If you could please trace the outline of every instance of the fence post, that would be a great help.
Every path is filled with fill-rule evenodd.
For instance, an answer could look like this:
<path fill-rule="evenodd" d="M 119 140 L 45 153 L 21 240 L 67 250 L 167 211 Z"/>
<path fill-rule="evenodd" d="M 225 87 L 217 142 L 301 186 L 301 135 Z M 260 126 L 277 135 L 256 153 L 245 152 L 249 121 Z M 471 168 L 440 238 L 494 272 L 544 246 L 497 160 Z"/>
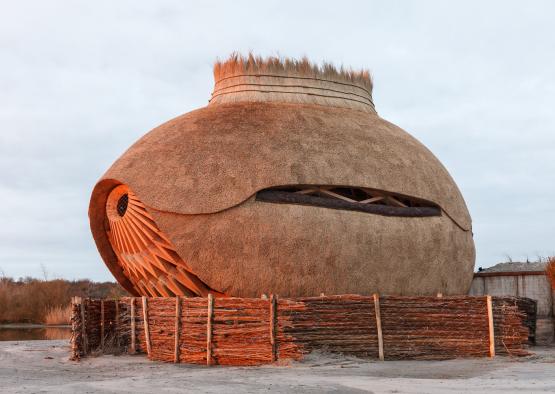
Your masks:
<path fill-rule="evenodd" d="M 84 355 L 88 355 L 88 342 L 86 324 L 86 307 L 88 303 L 88 299 L 83 299 L 80 306 L 82 325 L 82 333 L 83 347 L 83 351 Z"/>
<path fill-rule="evenodd" d="M 207 326 L 207 366 L 210 366 L 212 363 L 212 332 L 213 306 L 213 296 L 210 292 L 208 295 Z"/>
<path fill-rule="evenodd" d="M 105 342 L 104 344 L 105 338 L 105 307 L 104 300 L 101 300 L 100 303 L 101 310 L 100 311 L 100 341 L 100 345 L 102 353 L 104 352 L 104 348 Z"/>
<path fill-rule="evenodd" d="M 131 343 L 129 353 L 131 354 L 135 354 L 136 352 L 136 322 L 135 313 L 136 315 L 135 308 L 135 297 L 131 297 L 130 304 L 130 313 L 131 335 Z"/>
<path fill-rule="evenodd" d="M 179 296 L 176 296 L 175 299 L 176 306 L 175 317 L 175 334 L 174 363 L 180 363 L 180 342 L 181 320 L 181 300 Z"/>
<path fill-rule="evenodd" d="M 271 293 L 270 298 L 270 338 L 272 354 L 272 362 L 276 362 L 278 357 L 277 348 L 276 328 L 277 310 L 277 296 Z"/>
<path fill-rule="evenodd" d="M 489 354 L 490 358 L 496 357 L 495 356 L 495 340 L 494 329 L 493 316 L 492 299 L 491 295 L 487 295 L 486 297 L 487 313 L 488 320 L 489 342 Z"/>
<path fill-rule="evenodd" d="M 379 295 L 375 293 L 373 295 L 375 311 L 376 324 L 378 340 L 378 347 L 379 359 L 380 361 L 384 361 L 384 352 L 383 339 L 381 321 Z"/>
<path fill-rule="evenodd" d="M 119 324 L 119 301 L 117 298 L 115 301 L 114 299 L 115 311 L 114 327 L 115 333 L 115 341 L 118 355 L 120 351 L 120 347 Z"/>
<path fill-rule="evenodd" d="M 151 355 L 151 345 L 149 329 L 148 316 L 148 308 L 147 297 L 143 295 L 142 299 L 143 317 L 144 321 L 145 341 L 146 341 L 147 353 L 148 357 L 152 356 Z"/>

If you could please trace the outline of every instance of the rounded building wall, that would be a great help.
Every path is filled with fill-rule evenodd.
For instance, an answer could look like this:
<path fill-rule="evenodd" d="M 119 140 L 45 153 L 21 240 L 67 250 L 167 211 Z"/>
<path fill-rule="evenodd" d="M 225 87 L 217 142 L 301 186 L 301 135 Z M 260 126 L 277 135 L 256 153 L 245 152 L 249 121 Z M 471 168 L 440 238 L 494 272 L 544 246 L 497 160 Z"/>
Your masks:
<path fill-rule="evenodd" d="M 218 295 L 253 297 L 266 293 L 295 296 L 341 293 L 372 293 L 415 295 L 436 294 L 466 294 L 472 279 L 474 255 L 470 216 L 458 188 L 446 170 L 430 151 L 403 130 L 376 115 L 367 83 L 353 82 L 348 75 L 307 75 L 297 70 L 268 75 L 271 71 L 234 68 L 220 76 L 226 83 L 218 83 L 210 105 L 165 123 L 140 139 L 103 176 L 93 191 L 89 212 L 93 235 L 104 261 L 121 284 L 134 295 L 203 295 L 209 291 Z M 142 230 L 132 214 L 123 231 L 117 215 L 110 220 L 110 209 L 117 208 L 110 200 L 111 192 L 127 188 L 156 231 Z M 186 280 L 197 281 L 197 290 L 192 291 Z M 152 237 L 148 243 L 142 239 L 145 234 Z M 308 80 L 306 89 L 298 86 Z"/>
<path fill-rule="evenodd" d="M 262 293 L 289 296 L 354 293 L 369 294 L 373 293 L 410 295 L 417 294 L 465 294 L 472 277 L 474 250 L 471 233 L 460 230 L 448 217 L 402 218 L 316 207 L 259 202 L 252 198 L 242 204 L 215 214 L 183 215 L 150 210 L 162 230 L 170 234 L 179 253 L 201 279 L 219 291 L 243 297 L 257 297 Z"/>

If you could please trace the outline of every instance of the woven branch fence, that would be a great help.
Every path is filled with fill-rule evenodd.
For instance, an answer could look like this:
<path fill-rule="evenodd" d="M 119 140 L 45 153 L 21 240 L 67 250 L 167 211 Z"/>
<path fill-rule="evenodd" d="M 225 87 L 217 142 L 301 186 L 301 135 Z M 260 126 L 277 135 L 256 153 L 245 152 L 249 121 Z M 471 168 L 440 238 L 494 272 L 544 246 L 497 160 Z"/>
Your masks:
<path fill-rule="evenodd" d="M 161 298 L 133 297 L 116 300 L 98 300 L 74 298 L 72 305 L 72 360 L 92 354 L 146 353 L 151 360 L 212 365 L 260 365 L 286 359 L 298 360 L 314 349 L 382 360 L 414 359 L 435 360 L 465 357 L 492 357 L 496 354 L 519 356 L 528 355 L 527 348 L 535 320 L 536 302 L 530 299 L 513 297 L 476 297 L 470 296 L 424 297 L 339 295 L 321 297 L 252 299 L 248 298 Z"/>

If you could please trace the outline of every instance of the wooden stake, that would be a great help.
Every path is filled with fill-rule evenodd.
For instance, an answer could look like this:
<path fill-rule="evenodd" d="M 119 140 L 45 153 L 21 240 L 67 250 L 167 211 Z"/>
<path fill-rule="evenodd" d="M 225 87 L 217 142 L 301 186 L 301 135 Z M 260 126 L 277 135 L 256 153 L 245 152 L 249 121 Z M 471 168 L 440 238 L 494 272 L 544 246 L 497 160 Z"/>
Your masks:
<path fill-rule="evenodd" d="M 88 342 L 86 326 L 86 305 L 87 299 L 83 299 L 80 306 L 82 325 L 82 333 L 83 347 L 83 351 L 84 355 L 88 355 Z"/>
<path fill-rule="evenodd" d="M 493 318 L 492 301 L 492 297 L 489 295 L 486 296 L 487 312 L 488 318 L 489 340 L 489 354 L 490 358 L 496 357 L 495 356 L 495 344 L 494 327 Z"/>
<path fill-rule="evenodd" d="M 209 367 L 212 363 L 212 332 L 213 306 L 213 294 L 208 294 L 207 329 L 207 364 Z"/>
<path fill-rule="evenodd" d="M 151 345 L 149 328 L 148 317 L 148 308 L 147 297 L 143 295 L 142 299 L 143 315 L 144 324 L 145 338 L 147 350 L 147 354 L 150 358 L 151 354 Z"/>
<path fill-rule="evenodd" d="M 117 352 L 118 354 L 120 350 L 119 348 L 120 344 L 119 327 L 119 300 L 115 299 L 117 300 L 114 300 L 115 308 L 115 317 L 114 321 L 115 337 L 116 349 L 117 347 Z"/>
<path fill-rule="evenodd" d="M 271 358 L 273 363 L 276 361 L 278 356 L 277 353 L 276 330 L 277 310 L 277 297 L 272 294 L 270 296 L 270 340 L 272 349 L 272 353 Z"/>
<path fill-rule="evenodd" d="M 100 339 L 101 345 L 100 343 L 101 351 L 104 352 L 105 332 L 105 307 L 104 300 L 101 300 L 100 303 L 101 310 L 100 311 Z"/>
<path fill-rule="evenodd" d="M 384 361 L 384 351 L 383 340 L 380 310 L 379 295 L 375 293 L 373 294 L 375 310 L 376 324 L 378 338 L 378 342 L 379 360 Z"/>
<path fill-rule="evenodd" d="M 132 297 L 131 300 L 130 310 L 131 330 L 131 343 L 129 353 L 131 354 L 135 354 L 136 352 L 136 328 L 135 307 L 135 297 Z"/>
<path fill-rule="evenodd" d="M 180 342 L 181 320 L 181 301 L 179 296 L 176 296 L 175 299 L 176 306 L 175 319 L 175 333 L 174 356 L 174 363 L 180 363 Z"/>

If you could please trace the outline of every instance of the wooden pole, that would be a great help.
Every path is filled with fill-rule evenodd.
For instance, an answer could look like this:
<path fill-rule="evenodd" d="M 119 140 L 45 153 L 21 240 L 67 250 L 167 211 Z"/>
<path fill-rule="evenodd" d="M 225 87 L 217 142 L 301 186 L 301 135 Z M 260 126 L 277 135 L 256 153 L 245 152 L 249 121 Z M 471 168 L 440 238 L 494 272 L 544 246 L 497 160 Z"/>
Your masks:
<path fill-rule="evenodd" d="M 135 313 L 136 315 L 135 308 L 135 297 L 131 297 L 130 313 L 131 333 L 131 343 L 129 353 L 131 354 L 135 354 L 136 352 L 136 322 Z"/>
<path fill-rule="evenodd" d="M 276 329 L 277 311 L 277 296 L 271 294 L 270 297 L 270 339 L 272 351 L 271 358 L 273 362 L 277 361 L 278 354 L 277 353 Z"/>
<path fill-rule="evenodd" d="M 120 344 L 119 327 L 119 300 L 115 299 L 117 300 L 114 300 L 115 310 L 114 328 L 115 330 L 115 342 L 116 344 L 117 352 L 118 354 L 120 350 L 119 348 Z"/>
<path fill-rule="evenodd" d="M 81 330 L 80 343 L 75 341 L 78 336 L 77 335 L 73 336 L 72 334 L 71 344 L 72 346 L 72 353 L 71 360 L 78 360 L 80 356 L 83 349 L 82 324 L 81 307 L 82 301 L 81 297 L 74 296 L 72 299 L 72 317 L 71 321 L 72 325 L 72 332 L 77 334 L 77 329 Z M 79 305 L 78 316 L 74 316 L 75 311 L 77 305 Z"/>
<path fill-rule="evenodd" d="M 491 295 L 487 295 L 486 297 L 487 313 L 488 318 L 489 340 L 489 354 L 490 358 L 496 357 L 495 356 L 495 340 L 494 329 L 493 316 L 492 303 L 492 299 Z"/>
<path fill-rule="evenodd" d="M 383 340 L 380 310 L 379 295 L 375 293 L 373 295 L 375 310 L 376 326 L 377 330 L 378 342 L 378 347 L 379 359 L 380 361 L 384 361 L 384 351 Z"/>
<path fill-rule="evenodd" d="M 208 295 L 208 300 L 207 323 L 207 366 L 210 366 L 212 363 L 212 330 L 213 308 L 214 310 L 213 301 L 213 296 L 210 292 Z"/>
<path fill-rule="evenodd" d="M 174 357 L 174 363 L 180 363 L 180 342 L 181 320 L 181 301 L 179 296 L 176 296 L 175 299 L 176 306 L 175 319 L 175 334 Z"/>
<path fill-rule="evenodd" d="M 101 314 L 100 319 L 100 342 L 101 351 L 104 352 L 105 338 L 105 307 L 104 300 L 101 300 L 100 303 L 101 310 L 100 313 Z"/>
<path fill-rule="evenodd" d="M 147 350 L 147 354 L 150 358 L 151 354 L 151 345 L 149 328 L 148 317 L 148 308 L 147 297 L 143 295 L 142 300 L 143 316 L 144 324 L 145 338 Z"/>
<path fill-rule="evenodd" d="M 86 305 L 87 299 L 83 299 L 81 303 L 80 309 L 81 313 L 82 327 L 83 349 L 84 356 L 88 354 L 88 342 L 86 326 Z"/>

